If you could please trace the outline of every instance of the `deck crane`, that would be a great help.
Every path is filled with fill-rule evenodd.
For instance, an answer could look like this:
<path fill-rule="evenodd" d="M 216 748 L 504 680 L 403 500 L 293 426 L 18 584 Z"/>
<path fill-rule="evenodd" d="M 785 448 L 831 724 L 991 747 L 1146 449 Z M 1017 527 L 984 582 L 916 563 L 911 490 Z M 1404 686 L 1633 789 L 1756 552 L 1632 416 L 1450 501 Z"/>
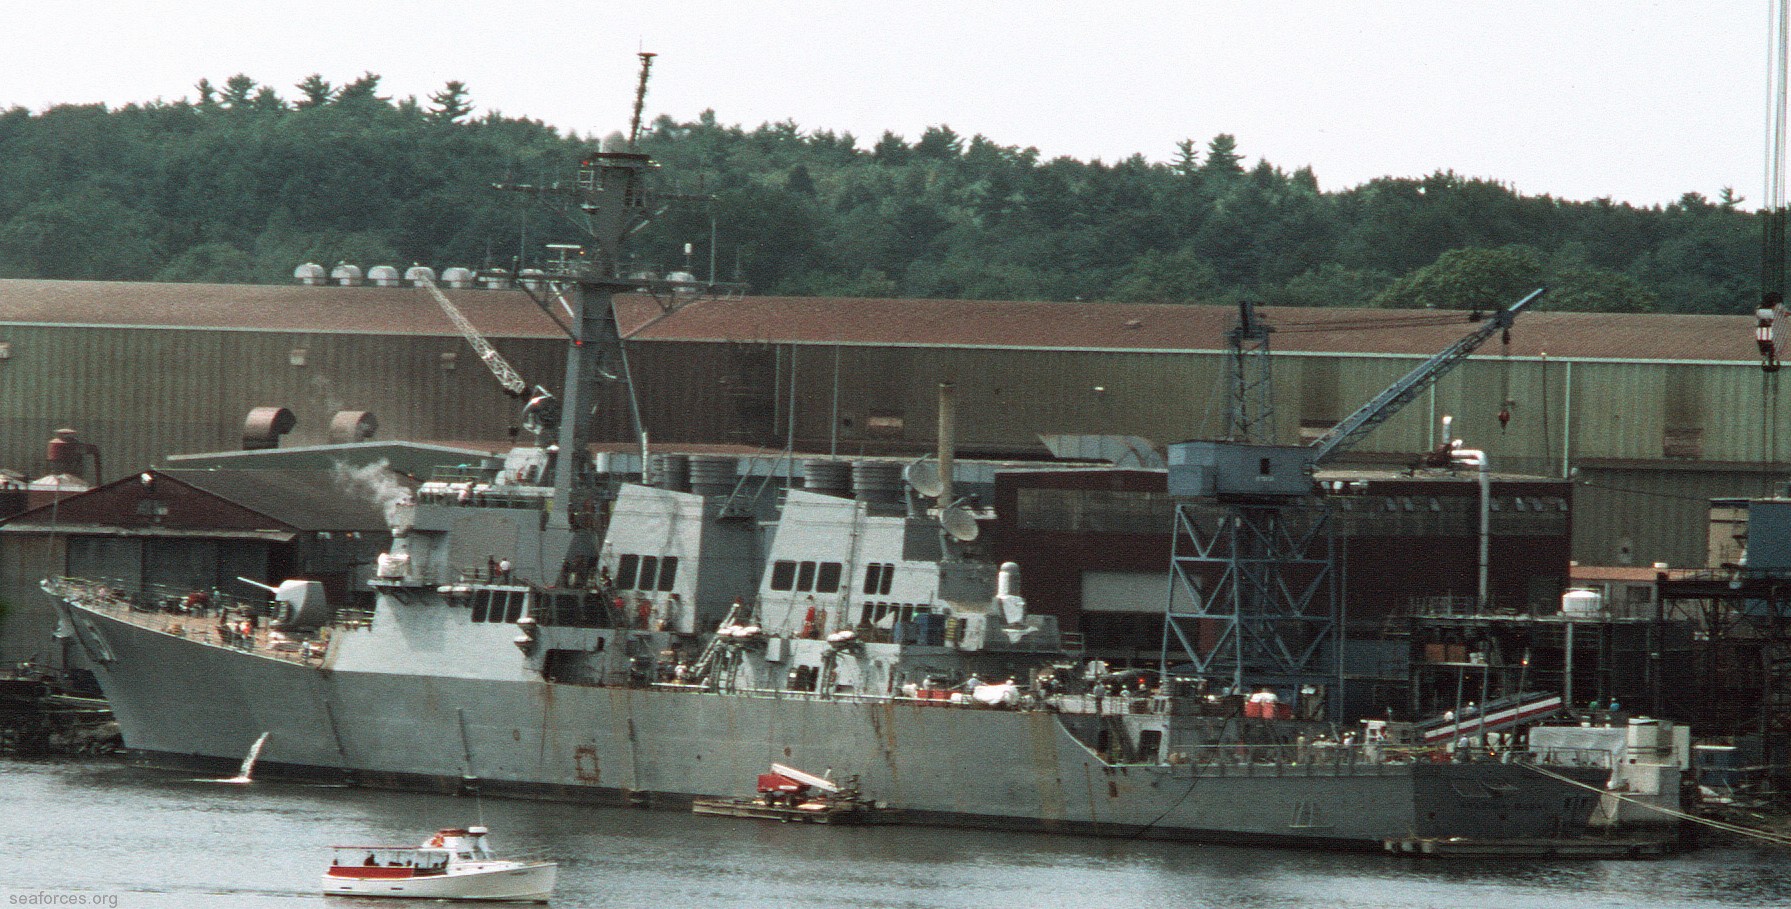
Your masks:
<path fill-rule="evenodd" d="M 428 275 L 420 272 L 414 275 L 415 282 L 427 291 L 448 318 L 452 322 L 507 393 L 516 398 L 530 397 L 522 417 L 523 426 L 538 436 L 552 431 L 558 422 L 559 410 L 558 402 L 543 388 L 536 386 L 532 396 L 527 382 L 501 355 L 441 290 Z"/>
<path fill-rule="evenodd" d="M 1220 498 L 1306 496 L 1312 492 L 1310 476 L 1317 467 L 1348 450 L 1459 365 L 1494 335 L 1507 332 L 1518 316 L 1547 291 L 1540 287 L 1505 309 L 1495 313 L 1466 336 L 1420 364 L 1308 445 L 1295 446 L 1268 445 L 1220 441 L 1188 441 L 1169 446 L 1169 482 L 1171 496 Z"/>
<path fill-rule="evenodd" d="M 1342 704 L 1341 592 L 1336 579 L 1336 545 L 1327 501 L 1315 493 L 1315 468 L 1353 446 L 1444 376 L 1495 335 L 1507 332 L 1518 315 L 1544 294 L 1546 287 L 1527 295 L 1406 374 L 1310 444 L 1294 446 L 1199 440 L 1171 444 L 1168 454 L 1168 492 L 1175 501 L 1170 595 L 1166 610 L 1161 672 L 1171 672 L 1171 661 L 1185 657 L 1191 670 L 1208 679 L 1229 677 L 1234 691 L 1249 684 L 1301 688 L 1323 686 L 1334 688 L 1326 703 L 1335 712 Z"/>
<path fill-rule="evenodd" d="M 1451 371 L 1495 334 L 1508 333 L 1517 316 L 1545 293 L 1547 288 L 1539 288 L 1502 311 L 1497 311 L 1474 331 L 1418 366 L 1311 443 L 1312 463 L 1316 466 L 1347 450 Z"/>

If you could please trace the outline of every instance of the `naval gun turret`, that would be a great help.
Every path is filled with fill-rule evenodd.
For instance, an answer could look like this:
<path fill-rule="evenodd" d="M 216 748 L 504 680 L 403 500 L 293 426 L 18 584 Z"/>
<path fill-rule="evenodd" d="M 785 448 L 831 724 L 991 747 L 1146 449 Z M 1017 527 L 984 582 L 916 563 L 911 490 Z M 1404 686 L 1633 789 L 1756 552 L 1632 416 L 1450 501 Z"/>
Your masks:
<path fill-rule="evenodd" d="M 275 586 L 238 576 L 237 580 L 269 592 L 273 596 L 275 607 L 272 618 L 272 628 L 281 631 L 313 630 L 326 626 L 333 616 L 333 611 L 328 604 L 322 582 L 313 580 L 288 579 Z"/>

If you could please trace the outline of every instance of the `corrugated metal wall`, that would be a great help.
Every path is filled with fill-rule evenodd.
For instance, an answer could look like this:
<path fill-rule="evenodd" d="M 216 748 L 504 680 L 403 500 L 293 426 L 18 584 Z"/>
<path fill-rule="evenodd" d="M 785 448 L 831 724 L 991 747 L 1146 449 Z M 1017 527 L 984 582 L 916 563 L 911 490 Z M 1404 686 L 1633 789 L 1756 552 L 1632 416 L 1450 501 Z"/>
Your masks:
<path fill-rule="evenodd" d="M 959 443 L 967 453 L 1044 454 L 1039 433 L 1136 434 L 1160 443 L 1216 435 L 1225 423 L 1223 352 L 1189 353 L 911 348 L 775 344 L 750 339 L 733 342 L 651 342 L 632 347 L 629 355 L 652 438 L 666 442 L 730 442 L 781 447 L 791 432 L 792 384 L 797 447 L 812 451 L 916 452 L 934 445 L 939 381 L 957 383 Z M 166 454 L 237 449 L 244 415 L 255 406 L 290 406 L 300 423 L 285 445 L 322 443 L 335 410 L 369 410 L 379 418 L 381 439 L 502 442 L 519 412 L 459 337 L 22 326 L 0 326 L 11 355 L 0 361 L 0 466 L 41 476 L 44 444 L 57 427 L 70 426 L 101 447 L 108 478 L 157 464 Z M 1638 493 L 1588 486 L 1578 495 L 1575 537 L 1577 557 L 1588 562 L 1627 560 L 1688 565 L 1702 560 L 1704 498 L 1766 492 L 1791 446 L 1791 421 L 1751 365 L 1504 360 L 1495 350 L 1470 360 L 1357 446 L 1350 460 L 1405 464 L 1438 440 L 1440 415 L 1456 418 L 1450 434 L 1490 453 L 1495 469 L 1559 476 L 1566 461 L 1587 479 Z M 1289 444 L 1346 415 L 1421 361 L 1419 357 L 1274 355 L 1276 437 Z M 495 339 L 496 346 L 531 380 L 555 388 L 564 366 L 563 344 L 553 339 Z M 599 438 L 630 439 L 631 421 L 618 384 L 599 397 Z M 1511 419 L 1502 428 L 1497 417 L 1508 400 Z"/>
<path fill-rule="evenodd" d="M 243 419 L 253 406 L 291 407 L 300 422 L 285 446 L 326 442 L 329 420 L 338 409 L 368 410 L 378 417 L 381 437 L 427 440 L 502 439 L 518 409 L 459 339 L 400 336 L 310 335 L 144 329 L 66 329 L 9 326 L 0 332 L 11 345 L 11 357 L 0 362 L 0 465 L 37 477 L 44 471 L 44 445 L 57 427 L 75 427 L 83 440 L 99 445 L 107 478 L 153 466 L 168 454 L 240 448 Z M 563 367 L 546 342 L 498 342 L 528 376 L 558 376 Z M 444 369 L 443 353 L 455 353 L 451 369 Z"/>
<path fill-rule="evenodd" d="M 1574 557 L 1585 564 L 1648 566 L 1662 561 L 1673 567 L 1705 567 L 1708 546 L 1709 498 L 1758 496 L 1766 492 L 1767 479 L 1758 473 L 1699 470 L 1665 470 L 1644 468 L 1582 468 L 1576 485 L 1574 516 Z"/>

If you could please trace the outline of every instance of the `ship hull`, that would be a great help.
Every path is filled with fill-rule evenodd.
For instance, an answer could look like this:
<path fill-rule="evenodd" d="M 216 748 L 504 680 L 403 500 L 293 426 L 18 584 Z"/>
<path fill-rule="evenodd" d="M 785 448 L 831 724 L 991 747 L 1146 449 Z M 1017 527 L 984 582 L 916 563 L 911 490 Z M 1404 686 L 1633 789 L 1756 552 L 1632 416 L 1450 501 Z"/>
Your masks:
<path fill-rule="evenodd" d="M 708 693 L 694 690 L 590 686 L 414 673 L 342 671 L 234 650 L 165 633 L 70 603 L 76 635 L 92 656 L 128 747 L 148 764 L 231 769 L 263 733 L 269 733 L 258 772 L 343 778 L 369 785 L 454 791 L 473 785 L 488 794 L 686 809 L 695 798 L 736 796 L 771 761 L 859 776 L 862 791 L 900 811 L 904 822 L 1108 835 L 1379 850 L 1387 841 L 1442 836 L 1494 841 L 1577 834 L 1597 797 L 1515 764 L 1108 764 L 1070 733 L 1052 712 L 985 710 L 905 701 Z M 1603 782 L 1595 771 L 1582 771 L 1586 784 Z"/>

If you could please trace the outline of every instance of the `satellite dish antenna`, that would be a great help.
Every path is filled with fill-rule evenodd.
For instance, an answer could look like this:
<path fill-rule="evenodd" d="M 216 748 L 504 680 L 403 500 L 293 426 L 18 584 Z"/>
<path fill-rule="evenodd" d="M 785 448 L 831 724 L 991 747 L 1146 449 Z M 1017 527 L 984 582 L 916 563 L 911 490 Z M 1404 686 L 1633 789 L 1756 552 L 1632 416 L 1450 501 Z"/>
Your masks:
<path fill-rule="evenodd" d="M 930 498 L 937 497 L 943 492 L 943 483 L 937 463 L 926 459 L 922 459 L 909 464 L 904 470 L 904 478 L 921 496 Z"/>
<path fill-rule="evenodd" d="M 941 524 L 947 534 L 961 542 L 971 542 L 979 536 L 979 527 L 972 513 L 962 505 L 953 504 L 942 510 L 940 517 Z"/>

